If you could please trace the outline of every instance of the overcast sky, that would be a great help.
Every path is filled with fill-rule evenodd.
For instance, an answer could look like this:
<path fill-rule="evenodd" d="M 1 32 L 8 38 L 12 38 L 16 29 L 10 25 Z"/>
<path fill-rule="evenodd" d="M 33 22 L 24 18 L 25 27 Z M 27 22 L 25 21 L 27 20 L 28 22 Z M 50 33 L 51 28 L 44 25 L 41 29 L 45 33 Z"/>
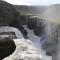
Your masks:
<path fill-rule="evenodd" d="M 4 0 L 12 4 L 17 5 L 47 5 L 56 4 L 60 4 L 60 0 Z"/>

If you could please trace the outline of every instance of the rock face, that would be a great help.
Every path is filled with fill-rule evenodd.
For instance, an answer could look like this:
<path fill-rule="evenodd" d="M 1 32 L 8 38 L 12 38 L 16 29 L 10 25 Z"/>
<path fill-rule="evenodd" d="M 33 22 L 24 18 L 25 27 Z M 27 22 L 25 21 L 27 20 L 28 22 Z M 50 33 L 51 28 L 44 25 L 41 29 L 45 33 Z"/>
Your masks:
<path fill-rule="evenodd" d="M 16 47 L 14 41 L 8 38 L 1 38 L 0 36 L 0 60 L 1 60 L 6 57 L 13 53 Z"/>
<path fill-rule="evenodd" d="M 41 60 L 41 56 L 42 55 L 38 54 L 39 53 L 37 49 L 33 46 L 30 40 L 25 41 L 25 39 L 14 39 L 14 41 L 16 45 L 16 49 L 14 53 L 2 60 Z"/>
<path fill-rule="evenodd" d="M 17 19 L 17 13 L 13 6 L 13 5 L 10 4 L 4 1 L 0 1 L 0 25 L 7 25 L 11 23 L 11 21 L 12 21 L 16 19 Z"/>

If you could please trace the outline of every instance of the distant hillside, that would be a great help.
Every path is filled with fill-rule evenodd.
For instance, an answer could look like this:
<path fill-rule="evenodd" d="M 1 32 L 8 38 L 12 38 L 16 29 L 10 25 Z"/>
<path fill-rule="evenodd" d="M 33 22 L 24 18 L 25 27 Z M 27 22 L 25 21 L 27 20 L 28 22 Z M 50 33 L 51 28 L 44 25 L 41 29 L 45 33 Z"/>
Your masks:
<path fill-rule="evenodd" d="M 9 3 L 5 1 L 1 0 L 0 1 L 0 25 L 7 25 L 11 23 L 12 21 L 17 19 L 17 13 L 18 13 L 12 4 Z"/>
<path fill-rule="evenodd" d="M 60 4 L 56 4 L 49 6 L 49 8 L 43 13 L 42 18 L 43 18 L 51 22 L 55 23 L 60 24 Z"/>
<path fill-rule="evenodd" d="M 29 14 L 27 15 L 31 14 L 35 15 L 39 15 L 47 9 L 47 6 L 24 6 L 20 5 L 22 6 L 16 5 L 15 6 L 15 7 L 17 10 L 18 11 L 22 14 Z"/>

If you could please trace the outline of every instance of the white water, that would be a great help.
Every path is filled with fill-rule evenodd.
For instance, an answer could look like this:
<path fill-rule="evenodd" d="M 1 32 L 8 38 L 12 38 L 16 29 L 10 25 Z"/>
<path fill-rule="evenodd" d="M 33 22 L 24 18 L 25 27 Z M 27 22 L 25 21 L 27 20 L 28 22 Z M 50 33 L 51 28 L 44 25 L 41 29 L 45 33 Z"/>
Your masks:
<path fill-rule="evenodd" d="M 40 37 L 36 36 L 33 31 L 32 29 L 28 29 L 27 26 L 28 25 L 23 25 L 23 26 L 25 29 L 26 31 L 27 29 L 28 35 L 29 40 L 33 43 L 33 47 L 34 45 L 36 49 L 37 48 L 40 54 L 42 54 L 44 56 L 43 60 L 52 60 L 52 57 L 50 56 L 46 56 L 45 53 L 46 52 L 41 49 L 40 41 Z"/>
<path fill-rule="evenodd" d="M 51 57 L 45 55 L 45 51 L 42 50 L 40 45 L 40 37 L 37 36 L 36 35 L 35 36 L 33 30 L 28 29 L 26 25 L 24 25 L 25 30 L 27 30 L 28 33 L 28 37 L 29 39 L 27 39 L 25 41 L 27 41 L 28 43 L 30 43 L 29 41 L 31 41 L 32 45 L 33 46 L 38 49 L 38 53 L 43 56 L 43 59 L 42 60 L 51 60 Z M 20 46 L 20 44 L 15 45 L 17 46 L 18 49 L 16 49 L 17 52 L 14 52 L 13 54 L 5 58 L 5 59 L 2 60 L 15 60 L 14 58 L 16 58 L 17 60 L 19 60 L 20 57 L 19 56 L 25 53 L 23 51 L 22 54 L 20 54 L 21 53 L 20 48 L 18 48 Z M 18 30 L 16 29 L 15 28 L 13 29 L 12 27 L 11 29 L 8 29 L 8 27 L 7 27 L 7 30 L 9 30 L 10 31 L 11 30 L 12 31 L 12 29 L 13 29 L 13 31 L 15 31 L 16 34 L 18 34 L 20 36 L 20 39 L 22 39 L 22 40 L 16 40 L 15 43 L 18 43 L 25 39 L 23 38 L 23 36 L 22 36 L 21 32 L 20 33 L 18 32 Z M 3 27 L 3 28 L 0 28 L 1 31 L 3 30 L 6 31 L 6 28 Z M 20 52 L 19 54 L 18 52 Z M 18 53 L 18 55 L 16 55 Z M 28 45 L 27 45 L 28 48 Z M 17 58 L 16 57 L 17 56 Z M 3 29 L 4 28 L 4 29 Z M 5 30 L 4 29 L 5 29 Z M 15 30 L 14 29 L 15 29 Z M 18 33 L 17 32 L 18 32 Z M 19 33 L 19 34 L 18 33 Z M 22 38 L 23 38 L 23 39 Z M 25 56 L 25 55 L 24 56 Z"/>

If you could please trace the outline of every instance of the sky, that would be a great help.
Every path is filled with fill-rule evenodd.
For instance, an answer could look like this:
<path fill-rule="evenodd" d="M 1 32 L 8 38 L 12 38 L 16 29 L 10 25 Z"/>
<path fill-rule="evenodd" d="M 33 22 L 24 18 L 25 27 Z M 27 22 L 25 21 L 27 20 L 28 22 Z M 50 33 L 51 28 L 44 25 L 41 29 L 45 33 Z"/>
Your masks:
<path fill-rule="evenodd" d="M 60 4 L 60 0 L 4 0 L 12 4 L 17 5 L 48 5 L 46 6 L 53 4 Z"/>

